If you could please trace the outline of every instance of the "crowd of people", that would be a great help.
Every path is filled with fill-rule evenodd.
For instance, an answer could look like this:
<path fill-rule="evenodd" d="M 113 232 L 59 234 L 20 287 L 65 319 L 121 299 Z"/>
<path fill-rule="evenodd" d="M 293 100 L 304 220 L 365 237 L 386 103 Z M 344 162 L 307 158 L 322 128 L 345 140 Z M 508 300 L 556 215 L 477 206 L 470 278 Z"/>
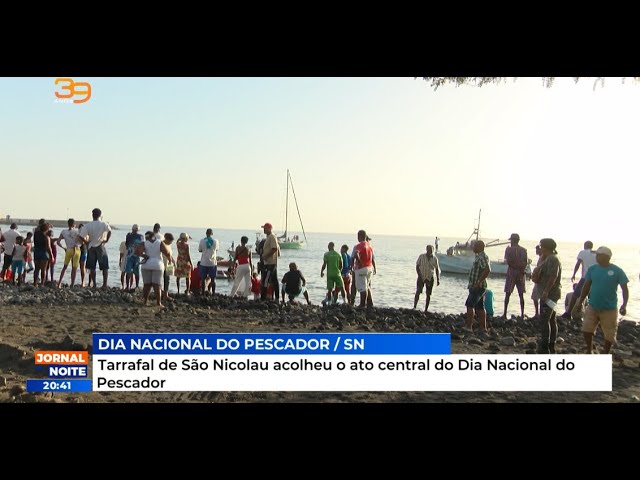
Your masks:
<path fill-rule="evenodd" d="M 609 353 L 615 342 L 619 315 L 625 315 L 629 296 L 628 279 L 623 269 L 610 262 L 613 254 L 610 248 L 603 246 L 594 251 L 592 242 L 588 240 L 578 254 L 571 281 L 575 282 L 577 272 L 581 268 L 581 277 L 565 300 L 565 310 L 560 318 L 582 320 L 582 331 L 584 336 L 586 353 L 592 353 L 594 333 L 599 325 L 604 335 L 604 353 Z M 531 297 L 535 307 L 535 318 L 540 323 L 540 336 L 537 352 L 543 354 L 555 354 L 558 326 L 556 309 L 562 295 L 561 289 L 562 266 L 557 254 L 557 244 L 553 238 L 543 238 L 536 247 L 537 263 L 531 276 L 534 285 Z M 480 335 L 490 335 L 485 301 L 488 291 L 486 279 L 491 273 L 490 261 L 484 250 L 486 245 L 480 239 L 473 244 L 475 259 L 469 274 L 468 289 L 466 330 L 471 333 L 477 319 Z M 504 290 L 505 294 L 503 318 L 506 318 L 510 296 L 517 287 L 520 302 L 521 318 L 525 319 L 525 269 L 528 262 L 526 249 L 519 245 L 520 238 L 518 234 L 512 234 L 510 238 L 511 245 L 506 248 L 504 258 L 508 266 Z M 618 286 L 622 293 L 622 302 L 618 308 Z M 419 286 L 421 275 L 419 271 Z M 417 291 L 416 304 L 419 295 Z"/>
<path fill-rule="evenodd" d="M 50 282 L 60 288 L 67 269 L 71 263 L 70 287 L 74 287 L 80 270 L 80 287 L 97 287 L 97 268 L 102 272 L 102 289 L 108 288 L 109 260 L 105 246 L 111 239 L 111 227 L 103 221 L 101 209 L 92 210 L 92 221 L 77 226 L 74 219 L 68 219 L 68 227 L 55 237 L 51 225 L 42 218 L 34 229 L 23 237 L 13 222 L 8 231 L 0 232 L 0 243 L 4 258 L 0 275 L 2 282 L 25 283 L 27 274 L 33 271 L 33 283 L 37 288 Z M 177 238 L 175 255 L 172 247 L 175 239 L 172 233 L 160 234 L 161 226 L 157 223 L 142 236 L 136 223 L 119 247 L 120 284 L 123 291 L 136 292 L 143 277 L 142 299 L 147 306 L 153 289 L 157 306 L 175 300 L 169 294 L 170 277 L 175 275 L 178 294 L 184 278 L 185 294 L 216 294 L 219 243 L 210 227 L 198 244 L 199 260 L 194 266 L 189 244 L 190 236 L 183 232 Z M 623 270 L 611 262 L 612 252 L 606 245 L 593 250 L 593 242 L 587 241 L 578 255 L 571 279 L 575 288 L 566 295 L 563 318 L 581 319 L 587 354 L 592 352 L 594 332 L 600 326 L 604 335 L 604 353 L 609 353 L 616 340 L 618 314 L 625 315 L 629 296 L 627 276 Z M 301 296 L 311 305 L 306 279 L 295 262 L 289 263 L 287 271 L 279 281 L 277 267 L 281 252 L 278 240 L 269 222 L 262 226 L 265 237 L 257 246 L 260 261 L 254 266 L 247 236 L 242 237 L 232 256 L 233 285 L 229 295 L 247 298 L 253 295 L 254 300 L 296 303 Z M 336 252 L 334 242 L 329 242 L 319 274 L 326 279 L 326 293 L 322 305 L 336 304 L 340 295 L 343 302 L 354 306 L 359 296 L 358 309 L 374 306 L 370 282 L 377 271 L 371 239 L 363 229 L 357 232 L 357 242 L 349 255 L 349 245 L 344 245 Z M 562 266 L 557 254 L 555 240 L 543 237 L 536 247 L 537 263 L 530 277 L 534 284 L 531 297 L 540 329 L 538 353 L 554 353 L 558 330 L 556 309 L 561 297 Z M 475 258 L 468 276 L 467 315 L 465 329 L 472 334 L 477 320 L 479 335 L 488 335 L 493 314 L 493 292 L 487 287 L 487 279 L 491 274 L 491 265 L 482 240 L 475 240 L 472 245 Z M 529 262 L 527 250 L 519 245 L 520 237 L 513 233 L 503 255 L 508 267 L 504 288 L 505 298 L 502 318 L 506 318 L 511 294 L 517 289 L 521 318 L 525 320 L 526 267 Z M 433 288 L 440 285 L 440 267 L 436 254 L 439 240 L 436 236 L 436 247 L 429 245 L 416 261 L 417 282 L 413 308 L 417 307 L 422 292 L 426 292 L 425 313 L 429 309 Z M 54 276 L 58 247 L 65 252 L 63 266 L 57 281 Z M 618 307 L 617 288 L 622 290 L 622 304 Z M 581 269 L 581 278 L 575 283 L 577 271 Z"/>

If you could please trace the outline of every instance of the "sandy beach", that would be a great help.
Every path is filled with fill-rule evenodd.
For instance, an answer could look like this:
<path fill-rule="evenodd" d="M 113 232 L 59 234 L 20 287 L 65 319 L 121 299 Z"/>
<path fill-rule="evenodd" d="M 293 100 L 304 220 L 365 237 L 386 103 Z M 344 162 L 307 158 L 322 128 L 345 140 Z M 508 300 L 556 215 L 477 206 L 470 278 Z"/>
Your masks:
<path fill-rule="evenodd" d="M 114 289 L 99 291 L 84 289 L 63 289 L 4 286 L 0 291 L 0 403 L 246 403 L 352 402 L 359 403 L 433 402 L 442 403 L 456 402 L 513 403 L 532 402 L 573 403 L 577 402 L 622 403 L 635 402 L 640 396 L 640 324 L 624 321 L 620 323 L 617 350 L 622 354 L 613 361 L 613 392 L 101 392 L 79 393 L 29 393 L 25 391 L 25 379 L 37 377 L 34 368 L 34 350 L 92 350 L 92 332 L 199 332 L 203 333 L 234 332 L 452 332 L 452 354 L 513 353 L 534 353 L 537 330 L 536 321 L 525 319 L 494 320 L 491 339 L 463 333 L 463 316 L 429 313 L 406 309 L 377 308 L 360 312 L 348 306 L 336 306 L 326 309 L 316 306 L 283 306 L 246 301 L 236 301 L 224 296 L 199 298 L 179 296 L 163 310 L 142 305 L 139 294 L 133 295 Z M 581 353 L 584 347 L 579 322 L 560 319 L 558 353 Z M 602 338 L 600 332 L 595 339 L 601 346 Z"/>

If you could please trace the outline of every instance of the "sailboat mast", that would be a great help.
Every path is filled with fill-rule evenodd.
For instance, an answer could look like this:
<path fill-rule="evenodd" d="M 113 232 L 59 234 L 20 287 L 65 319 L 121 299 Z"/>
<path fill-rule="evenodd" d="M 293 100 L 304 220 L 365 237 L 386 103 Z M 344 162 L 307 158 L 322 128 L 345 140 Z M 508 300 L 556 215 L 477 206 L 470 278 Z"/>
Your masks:
<path fill-rule="evenodd" d="M 288 227 L 288 201 L 289 181 L 289 171 L 287 168 L 287 189 L 286 193 L 285 214 L 285 228 L 284 235 L 285 239 L 286 239 Z"/>
<path fill-rule="evenodd" d="M 306 235 L 302 222 L 298 204 L 296 194 L 295 196 L 295 191 L 292 180 L 291 181 L 291 185 L 292 191 L 294 198 L 295 203 L 302 230 L 305 241 L 307 241 L 306 236 Z"/>
<path fill-rule="evenodd" d="M 481 209 L 479 210 L 478 225 L 476 231 L 476 241 L 480 240 L 479 239 L 480 231 L 480 223 L 481 213 Z"/>

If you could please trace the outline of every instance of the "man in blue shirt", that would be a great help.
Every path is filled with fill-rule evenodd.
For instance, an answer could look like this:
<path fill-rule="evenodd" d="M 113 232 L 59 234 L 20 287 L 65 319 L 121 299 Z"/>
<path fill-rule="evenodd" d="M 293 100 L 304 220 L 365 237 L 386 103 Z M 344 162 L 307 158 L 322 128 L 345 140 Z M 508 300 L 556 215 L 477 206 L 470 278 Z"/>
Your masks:
<path fill-rule="evenodd" d="M 616 339 L 617 327 L 617 289 L 619 284 L 622 290 L 623 301 L 619 311 L 620 315 L 625 315 L 629 295 L 628 286 L 628 278 L 623 270 L 610 262 L 612 251 L 607 247 L 602 246 L 596 250 L 596 264 L 591 266 L 587 271 L 583 288 L 579 299 L 574 310 L 583 302 L 589 294 L 589 302 L 585 310 L 582 330 L 586 344 L 586 353 L 591 354 L 593 338 L 596 329 L 599 323 L 604 335 L 604 353 L 608 354 Z"/>

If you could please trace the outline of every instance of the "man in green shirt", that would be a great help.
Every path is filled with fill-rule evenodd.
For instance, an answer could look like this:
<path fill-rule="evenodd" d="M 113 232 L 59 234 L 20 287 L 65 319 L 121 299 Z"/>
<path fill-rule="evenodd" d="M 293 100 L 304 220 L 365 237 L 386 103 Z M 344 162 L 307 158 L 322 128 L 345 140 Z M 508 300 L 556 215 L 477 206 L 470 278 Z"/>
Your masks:
<path fill-rule="evenodd" d="M 342 277 L 341 272 L 343 264 L 342 261 L 342 256 L 334 250 L 334 242 L 330 242 L 328 245 L 328 251 L 324 254 L 322 267 L 321 270 L 321 277 L 324 277 L 325 268 L 327 271 L 327 303 L 331 302 L 333 304 L 337 303 L 338 292 L 341 293 L 344 303 L 346 303 L 346 294 Z M 332 297 L 332 291 L 333 293 L 333 300 Z"/>

